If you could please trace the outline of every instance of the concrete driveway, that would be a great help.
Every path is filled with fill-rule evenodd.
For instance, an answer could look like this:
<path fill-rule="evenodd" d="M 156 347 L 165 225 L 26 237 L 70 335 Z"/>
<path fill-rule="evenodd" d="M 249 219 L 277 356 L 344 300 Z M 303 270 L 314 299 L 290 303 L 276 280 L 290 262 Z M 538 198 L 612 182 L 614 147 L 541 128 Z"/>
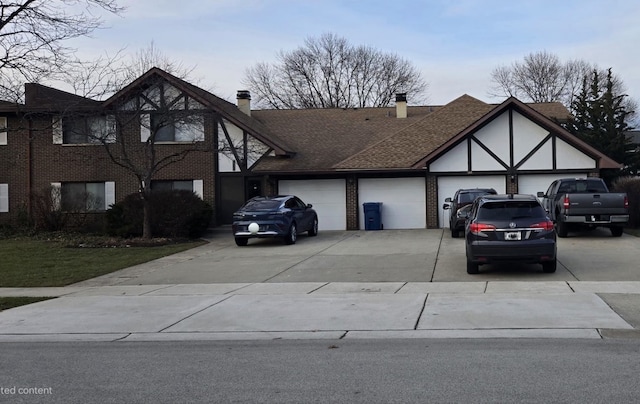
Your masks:
<path fill-rule="evenodd" d="M 77 286 L 190 284 L 231 283 L 342 282 L 462 282 L 512 281 L 640 281 L 640 270 L 637 261 L 640 256 L 640 239 L 626 234 L 619 238 L 611 237 L 607 229 L 601 229 L 558 240 L 558 270 L 552 274 L 543 274 L 541 266 L 514 263 L 482 266 L 479 275 L 467 275 L 463 238 L 452 239 L 448 231 L 440 229 L 420 229 L 415 230 L 351 231 L 322 232 L 316 237 L 301 236 L 295 245 L 283 245 L 280 240 L 266 239 L 252 239 L 247 247 L 236 247 L 229 232 L 218 230 L 209 237 L 209 244 L 181 253 L 77 284 Z"/>
<path fill-rule="evenodd" d="M 636 260 L 640 255 L 640 239 L 626 235 L 614 239 L 604 230 L 559 240 L 559 265 L 556 274 L 544 274 L 539 265 L 506 264 L 482 267 L 479 275 L 467 275 L 463 240 L 451 238 L 448 230 L 423 230 L 324 232 L 317 237 L 300 237 L 296 245 L 286 246 L 275 240 L 252 240 L 247 247 L 237 247 L 228 231 L 213 233 L 207 245 L 63 288 L 0 288 L 0 296 L 55 296 L 59 298 L 0 312 L 0 341 L 53 340 L 127 341 L 131 340 L 357 338 L 563 338 L 640 337 L 640 272 Z"/>

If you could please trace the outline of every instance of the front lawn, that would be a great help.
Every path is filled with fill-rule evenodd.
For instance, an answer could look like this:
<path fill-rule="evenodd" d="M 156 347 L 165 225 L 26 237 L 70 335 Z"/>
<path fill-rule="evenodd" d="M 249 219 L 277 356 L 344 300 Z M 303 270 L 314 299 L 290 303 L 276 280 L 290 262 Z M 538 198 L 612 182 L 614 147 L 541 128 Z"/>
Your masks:
<path fill-rule="evenodd" d="M 46 300 L 52 299 L 54 297 L 0 297 L 0 312 L 6 310 L 17 307 L 34 303 Z"/>
<path fill-rule="evenodd" d="M 51 240 L 20 237 L 20 238 L 0 239 L 0 287 L 45 287 L 64 286 L 109 273 L 128 267 L 186 250 L 204 244 L 201 240 L 147 247 L 125 246 L 105 246 L 78 244 L 70 248 L 68 240 Z"/>

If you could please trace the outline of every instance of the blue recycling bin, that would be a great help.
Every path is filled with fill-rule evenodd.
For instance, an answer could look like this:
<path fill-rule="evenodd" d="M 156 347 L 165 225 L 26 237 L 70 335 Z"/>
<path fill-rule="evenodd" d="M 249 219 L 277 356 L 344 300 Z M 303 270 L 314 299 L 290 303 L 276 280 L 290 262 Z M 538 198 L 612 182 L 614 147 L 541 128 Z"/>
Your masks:
<path fill-rule="evenodd" d="M 363 204 L 365 225 L 365 230 L 383 230 L 383 225 L 381 221 L 381 210 L 382 202 L 369 202 Z"/>

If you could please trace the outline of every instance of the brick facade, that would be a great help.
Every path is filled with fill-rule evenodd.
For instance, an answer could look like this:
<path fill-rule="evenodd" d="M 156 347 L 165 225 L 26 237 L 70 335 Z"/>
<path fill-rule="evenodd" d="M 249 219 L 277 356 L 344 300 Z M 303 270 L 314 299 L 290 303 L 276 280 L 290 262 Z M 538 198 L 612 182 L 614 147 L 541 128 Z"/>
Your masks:
<path fill-rule="evenodd" d="M 133 172 L 114 163 L 103 145 L 53 144 L 52 116 L 42 116 L 28 120 L 15 118 L 9 119 L 8 145 L 0 147 L 0 183 L 9 183 L 9 213 L 0 213 L 0 223 L 15 223 L 20 216 L 32 211 L 33 200 L 32 195 L 50 191 L 51 183 L 78 182 L 115 182 L 115 202 L 120 201 L 126 196 L 139 191 L 138 179 Z M 153 180 L 203 180 L 203 199 L 215 207 L 215 160 L 213 128 L 217 126 L 211 115 L 205 121 L 205 139 L 194 148 L 193 144 L 168 143 L 154 145 L 158 160 L 177 151 L 191 150 L 184 159 L 168 165 L 153 176 Z M 145 157 L 140 132 L 140 125 L 130 124 L 119 131 L 126 141 L 127 154 L 133 155 L 139 165 Z"/>
<path fill-rule="evenodd" d="M 439 228 L 438 214 L 439 210 L 438 203 L 437 180 L 436 176 L 432 174 L 427 174 L 426 179 L 426 206 L 427 228 Z"/>
<path fill-rule="evenodd" d="M 347 214 L 346 221 L 347 230 L 359 230 L 359 211 L 358 188 L 358 182 L 357 177 L 353 176 L 349 176 L 346 181 L 346 210 Z"/>

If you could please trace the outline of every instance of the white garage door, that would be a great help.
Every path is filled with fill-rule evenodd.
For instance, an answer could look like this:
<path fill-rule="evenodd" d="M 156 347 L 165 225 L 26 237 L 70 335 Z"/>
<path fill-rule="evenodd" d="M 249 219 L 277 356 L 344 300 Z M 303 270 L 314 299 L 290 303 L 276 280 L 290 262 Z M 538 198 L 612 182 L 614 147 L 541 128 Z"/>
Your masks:
<path fill-rule="evenodd" d="M 539 192 L 546 192 L 551 183 L 555 180 L 560 178 L 575 177 L 583 177 L 587 174 L 540 174 L 541 175 L 532 174 L 530 175 L 518 175 L 518 193 L 523 194 L 531 194 L 535 195 Z"/>
<path fill-rule="evenodd" d="M 425 178 L 385 178 L 383 179 L 360 179 L 358 183 L 359 195 L 359 213 L 360 229 L 365 229 L 363 203 L 372 202 L 382 202 L 381 213 L 381 221 L 384 229 L 401 229 L 426 228 L 426 209 Z"/>
<path fill-rule="evenodd" d="M 278 193 L 285 195 L 296 195 L 306 203 L 310 203 L 317 212 L 319 221 L 319 230 L 346 230 L 346 189 L 345 180 L 341 179 L 328 179 L 326 180 L 282 180 L 278 182 Z"/>
<path fill-rule="evenodd" d="M 495 176 L 464 176 L 442 177 L 438 177 L 438 199 L 439 219 L 440 227 L 449 227 L 449 211 L 442 208 L 447 197 L 453 197 L 456 191 L 463 188 L 491 188 L 495 189 L 497 193 L 506 193 L 506 187 L 505 176 L 501 175 Z"/>

